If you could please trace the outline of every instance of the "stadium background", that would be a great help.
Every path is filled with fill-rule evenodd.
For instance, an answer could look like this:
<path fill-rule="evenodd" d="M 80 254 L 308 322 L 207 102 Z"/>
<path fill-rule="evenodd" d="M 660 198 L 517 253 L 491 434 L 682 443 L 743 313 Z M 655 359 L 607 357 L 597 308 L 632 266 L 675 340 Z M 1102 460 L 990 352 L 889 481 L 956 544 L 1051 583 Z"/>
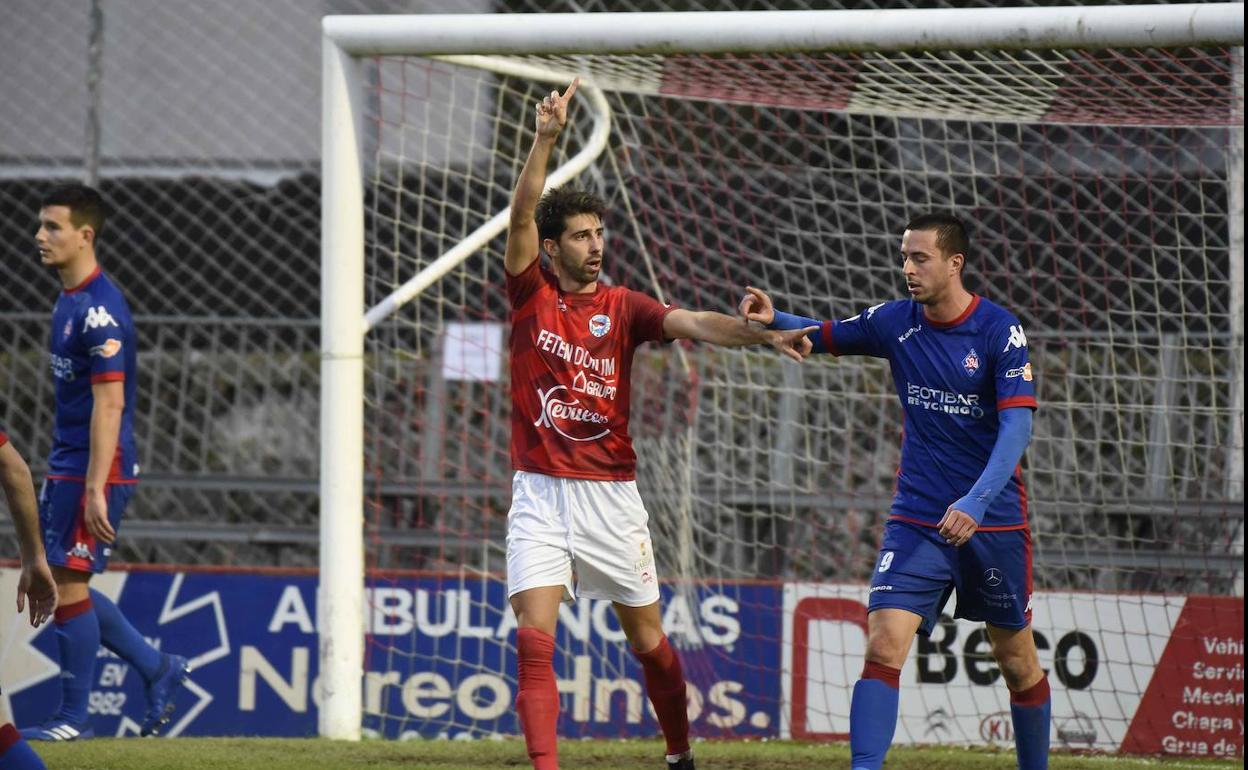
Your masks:
<path fill-rule="evenodd" d="M 102 260 L 129 294 L 142 345 L 139 425 L 144 483 L 129 512 L 119 562 L 218 566 L 313 567 L 317 559 L 317 408 L 319 297 L 319 18 L 328 13 L 499 12 L 633 10 L 730 10 L 745 7 L 727 3 L 579 3 L 225 2 L 99 2 L 18 0 L 0 31 L 0 250 L 6 275 L 0 286 L 0 330 L 6 365 L 0 368 L 0 417 L 40 471 L 48 448 L 51 400 L 43 361 L 46 315 L 58 287 L 29 244 L 39 192 L 54 181 L 96 176 L 115 213 L 102 242 Z M 1098 488 L 1096 511 L 1057 511 L 1036 493 L 1037 583 L 1045 587 L 1234 595 L 1242 566 L 1242 484 L 1233 484 L 1235 446 L 1202 445 L 1160 460 L 1173 472 L 1159 472 L 1147 436 L 1153 424 L 1137 421 L 1138 476 L 1087 478 Z M 869 570 L 897 444 L 891 433 L 859 451 L 852 474 L 877 497 L 811 496 L 808 511 L 828 522 L 813 531 L 743 531 L 731 558 L 735 572 L 825 581 L 862 581 Z M 386 567 L 442 568 L 448 544 L 437 499 L 398 483 L 384 494 L 385 517 L 373 538 L 392 545 L 371 563 Z M 1105 331 L 1095 312 L 1071 317 L 1055 279 L 1052 286 L 1005 282 L 1010 299 L 1025 307 L 1029 337 Z M 1158 283 L 1175 280 L 1178 294 L 1147 294 L 1136 308 L 1153 336 L 1194 330 L 1167 326 L 1166 301 L 1225 309 L 1230 291 L 1224 280 L 1183 281 L 1178 263 L 1161 263 Z M 501 543 L 508 477 L 505 449 L 482 460 L 484 530 Z M 902 211 L 820 211 L 821 216 L 878 236 L 885 252 Z M 763 274 L 782 259 L 785 244 L 760 239 L 757 266 L 741 266 L 741 277 Z M 1228 403 L 1232 368 L 1223 361 L 1210 391 L 1179 396 Z M 880 163 L 872 150 L 848 141 L 832 151 L 839 161 Z M 975 279 L 992 282 L 1012 274 L 1010 256 L 987 259 Z M 1228 221 L 1215 210 L 1203 223 L 1223 260 Z M 1228 317 L 1213 314 L 1196 331 L 1223 341 L 1231 332 Z M 684 300 L 727 310 L 732 298 L 697 295 Z M 482 569 L 499 569 L 501 548 L 482 549 Z M 411 383 L 413 403 L 424 399 L 427 375 L 419 370 Z M 741 494 L 745 513 L 769 505 L 765 495 Z M 776 526 L 767 516 L 743 515 L 736 527 Z M 395 431 L 402 432 L 411 404 L 395 406 Z M 812 561 L 801 556 L 821 547 L 842 557 Z M 1109 224 L 1102 238 L 1122 237 L 1133 226 Z M 750 9 L 791 9 L 804 4 L 759 2 Z M 875 3 L 873 7 L 946 7 L 954 4 Z M 945 151 L 918 135 L 918 153 Z M 1102 501 L 1133 498 L 1141 504 L 1115 509 Z M 1107 296 L 1132 290 L 1111 282 L 1099 287 Z M 1025 219 L 992 223 L 1002 230 L 1029 225 Z M 847 117 L 844 135 L 866 133 Z M 419 447 L 410 445 L 395 457 L 419 457 Z M 1225 197 L 1202 190 L 1224 212 Z M 1058 453 L 1066 435 L 1047 437 Z M 619 254 L 628 254 L 627 235 L 620 234 Z M 817 296 L 820 276 L 806 276 Z M 16 555 L 8 538 L 2 556 Z"/>

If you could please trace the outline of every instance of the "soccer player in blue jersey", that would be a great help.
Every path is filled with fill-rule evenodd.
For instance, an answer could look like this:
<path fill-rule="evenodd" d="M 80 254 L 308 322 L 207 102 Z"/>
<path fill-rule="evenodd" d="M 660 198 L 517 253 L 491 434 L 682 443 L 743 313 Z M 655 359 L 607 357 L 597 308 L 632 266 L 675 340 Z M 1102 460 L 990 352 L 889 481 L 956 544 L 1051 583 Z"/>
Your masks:
<path fill-rule="evenodd" d="M 17 609 L 20 614 L 29 604 L 29 618 L 32 626 L 37 627 L 47 620 L 55 610 L 57 599 L 56 585 L 46 560 L 44 548 L 39 536 L 39 526 L 35 494 L 28 465 L 0 427 L 0 486 L 3 490 L 13 519 L 18 540 L 21 567 L 17 591 Z M 46 766 L 12 724 L 6 723 L 0 726 L 0 770 L 46 770 Z"/>
<path fill-rule="evenodd" d="M 104 204 L 94 188 L 68 184 L 53 190 L 43 198 L 36 240 L 41 260 L 57 271 L 64 287 L 53 308 L 50 342 L 50 363 L 56 404 L 53 443 L 39 505 L 45 547 L 62 601 L 55 613 L 56 634 L 61 663 L 62 702 L 59 711 L 45 724 L 21 730 L 23 737 L 35 740 L 76 740 L 94 735 L 88 724 L 88 702 L 98 649 L 101 643 L 139 671 L 146 683 L 148 708 L 141 725 L 142 735 L 153 735 L 169 720 L 173 707 L 172 694 L 184 683 L 190 670 L 184 657 L 163 653 L 148 644 L 108 597 L 88 587 L 91 576 L 105 569 L 125 507 L 131 496 L 139 474 L 133 428 L 136 397 L 136 335 L 126 300 L 113 282 L 99 270 L 95 249 L 105 218 Z"/>
<path fill-rule="evenodd" d="M 904 413 L 904 432 L 896 488 L 870 590 L 866 662 L 852 695 L 850 727 L 853 770 L 879 770 L 892 740 L 898 715 L 899 675 L 916 632 L 929 635 L 951 593 L 957 596 L 955 617 L 985 622 L 994 654 L 1010 693 L 1019 770 L 1046 769 L 1050 732 L 1050 689 L 1038 657 L 1031 629 L 1031 542 L 1025 493 L 1019 462 L 1030 439 L 1036 391 L 1023 326 L 1012 313 L 964 288 L 962 278 L 968 248 L 966 231 L 959 218 L 930 213 L 910 221 L 901 238 L 902 270 L 911 298 L 878 304 L 846 320 L 824 322 L 810 336 L 815 351 L 839 355 L 864 355 L 887 359 Z M 739 306 L 743 317 L 780 329 L 802 328 L 819 322 L 777 311 L 765 293 L 751 287 Z"/>

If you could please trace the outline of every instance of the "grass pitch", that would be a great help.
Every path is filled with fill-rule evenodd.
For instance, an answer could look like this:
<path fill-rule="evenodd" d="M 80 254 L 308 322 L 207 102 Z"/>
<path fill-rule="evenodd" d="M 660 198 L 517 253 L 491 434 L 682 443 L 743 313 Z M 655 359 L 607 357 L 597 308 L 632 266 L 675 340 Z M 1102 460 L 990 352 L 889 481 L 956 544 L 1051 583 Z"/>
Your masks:
<path fill-rule="evenodd" d="M 530 767 L 522 741 L 366 741 L 354 744 L 315 739 L 183 738 L 168 740 L 99 739 L 67 744 L 35 744 L 50 769 L 57 770 L 395 770 L 524 770 Z M 767 742 L 703 742 L 695 744 L 700 770 L 840 770 L 849 768 L 849 748 L 844 744 L 815 744 L 771 741 Z M 663 770 L 662 745 L 656 741 L 561 741 L 560 764 L 566 770 Z M 884 770 L 1011 770 L 1015 765 L 1012 753 L 948 748 L 898 748 L 891 751 Z M 1166 759 L 1055 755 L 1050 761 L 1050 770 L 1213 770 L 1217 768 L 1244 768 L 1243 760 Z"/>

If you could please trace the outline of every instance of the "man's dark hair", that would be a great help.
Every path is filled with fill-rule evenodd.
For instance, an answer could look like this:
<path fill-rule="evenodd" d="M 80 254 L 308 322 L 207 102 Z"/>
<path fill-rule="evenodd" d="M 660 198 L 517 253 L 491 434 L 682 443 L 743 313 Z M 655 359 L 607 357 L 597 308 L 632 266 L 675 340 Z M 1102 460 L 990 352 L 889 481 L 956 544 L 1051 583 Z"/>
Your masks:
<path fill-rule="evenodd" d="M 106 216 L 106 209 L 102 198 L 96 189 L 80 184 L 68 184 L 56 187 L 46 193 L 42 198 L 41 207 L 64 206 L 70 209 L 70 221 L 75 227 L 90 226 L 94 230 L 97 241 L 102 231 Z"/>
<path fill-rule="evenodd" d="M 562 187 L 548 190 L 539 201 L 534 213 L 540 240 L 550 239 L 557 241 L 566 228 L 568 218 L 583 214 L 595 214 L 601 219 L 605 217 L 607 205 L 603 199 L 593 193 L 567 187 Z"/>
<path fill-rule="evenodd" d="M 951 214 L 945 213 L 927 213 L 919 216 L 911 220 L 906 226 L 906 230 L 935 230 L 937 234 L 936 243 L 946 257 L 959 253 L 964 255 L 964 268 L 969 245 L 967 231 L 961 219 Z"/>

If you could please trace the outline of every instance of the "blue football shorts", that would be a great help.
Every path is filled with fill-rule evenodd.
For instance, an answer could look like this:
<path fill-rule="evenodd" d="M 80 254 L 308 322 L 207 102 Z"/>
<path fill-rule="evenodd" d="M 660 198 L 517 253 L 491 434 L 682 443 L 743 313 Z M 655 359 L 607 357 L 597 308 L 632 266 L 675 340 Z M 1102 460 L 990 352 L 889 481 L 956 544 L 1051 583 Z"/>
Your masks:
<path fill-rule="evenodd" d="M 83 572 L 100 573 L 104 571 L 113 546 L 96 540 L 86 528 L 83 517 L 85 484 L 81 481 L 58 479 L 46 479 L 41 490 L 39 502 L 40 521 L 48 563 Z M 108 484 L 105 493 L 108 504 L 108 517 L 114 531 L 119 531 L 122 515 L 134 491 L 135 485 L 131 484 Z"/>
<path fill-rule="evenodd" d="M 894 519 L 888 521 L 872 578 L 868 612 L 885 608 L 907 609 L 923 618 L 919 633 L 928 636 L 934 628 L 949 597 L 956 591 L 956 609 L 953 616 L 1008 629 L 1021 629 L 1031 623 L 1032 566 L 1030 530 L 1026 528 L 1000 531 L 978 531 L 961 547 L 949 546 L 936 528 Z"/>

